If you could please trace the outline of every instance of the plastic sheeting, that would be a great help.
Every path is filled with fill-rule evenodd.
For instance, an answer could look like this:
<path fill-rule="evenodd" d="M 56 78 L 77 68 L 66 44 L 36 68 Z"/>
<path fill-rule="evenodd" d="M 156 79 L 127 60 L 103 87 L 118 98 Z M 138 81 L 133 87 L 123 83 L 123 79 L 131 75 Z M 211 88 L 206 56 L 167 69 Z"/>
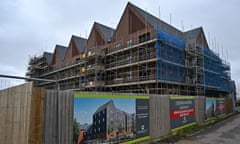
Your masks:
<path fill-rule="evenodd" d="M 233 89 L 233 85 L 231 84 L 231 80 L 229 72 L 230 72 L 230 66 L 222 62 L 224 61 L 216 54 L 211 50 L 208 48 L 203 48 L 204 56 L 204 62 L 205 76 L 205 85 L 208 86 L 216 87 L 220 90 L 225 91 L 232 91 Z"/>
<path fill-rule="evenodd" d="M 155 45 L 157 57 L 157 79 L 167 81 L 179 83 L 185 83 L 186 79 L 185 69 L 184 64 L 185 66 L 185 52 L 184 50 L 185 46 L 185 42 L 159 29 L 157 31 L 159 41 L 156 42 Z"/>
<path fill-rule="evenodd" d="M 160 40 L 166 42 L 168 42 L 176 46 L 176 47 L 184 49 L 185 47 L 185 42 L 182 40 L 164 31 L 160 29 L 157 29 L 157 35 Z"/>

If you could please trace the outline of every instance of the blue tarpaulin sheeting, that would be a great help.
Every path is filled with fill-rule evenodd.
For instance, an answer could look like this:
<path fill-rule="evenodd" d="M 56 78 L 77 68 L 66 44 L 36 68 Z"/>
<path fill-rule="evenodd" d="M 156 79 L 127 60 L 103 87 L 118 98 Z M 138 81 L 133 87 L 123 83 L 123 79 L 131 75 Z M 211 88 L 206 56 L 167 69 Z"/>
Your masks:
<path fill-rule="evenodd" d="M 164 80 L 174 82 L 184 83 L 186 82 L 186 78 L 185 55 L 185 42 L 182 40 L 160 29 L 157 29 L 157 34 L 159 41 L 156 42 L 154 47 L 156 48 L 157 62 L 157 67 L 156 65 L 157 73 L 157 79 L 160 80 Z M 202 66 L 204 67 L 204 75 L 202 75 L 199 79 L 201 82 L 203 84 L 210 87 L 215 87 L 219 89 L 220 90 L 226 91 L 230 91 L 234 88 L 233 87 L 231 83 L 231 79 L 228 75 L 227 71 L 231 71 L 229 65 L 224 64 L 220 57 L 211 50 L 208 48 L 201 48 L 203 51 L 204 57 Z"/>
<path fill-rule="evenodd" d="M 172 82 L 185 83 L 186 77 L 184 64 L 185 66 L 185 54 L 184 50 L 185 46 L 185 42 L 159 29 L 157 31 L 159 41 L 156 42 L 155 45 L 157 57 L 157 79 L 160 80 L 170 81 Z"/>
<path fill-rule="evenodd" d="M 228 73 L 230 70 L 230 66 L 223 63 L 223 60 L 216 54 L 211 50 L 208 48 L 203 48 L 204 58 L 204 67 L 205 71 L 204 73 L 205 81 L 205 85 L 207 86 L 211 86 L 216 87 L 220 90 L 227 91 L 232 91 L 233 87 L 231 83 L 231 79 Z"/>
<path fill-rule="evenodd" d="M 182 40 L 164 31 L 160 29 L 157 29 L 157 33 L 158 39 L 162 40 L 160 41 L 168 42 L 176 46 L 176 47 L 184 49 L 185 47 L 185 42 Z"/>

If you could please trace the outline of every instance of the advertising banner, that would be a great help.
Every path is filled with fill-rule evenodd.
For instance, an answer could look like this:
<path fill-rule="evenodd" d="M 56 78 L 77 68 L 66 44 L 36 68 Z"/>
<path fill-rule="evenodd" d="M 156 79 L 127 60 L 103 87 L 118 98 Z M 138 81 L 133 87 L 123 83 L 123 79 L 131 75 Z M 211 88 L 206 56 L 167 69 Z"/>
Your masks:
<path fill-rule="evenodd" d="M 170 99 L 170 111 L 171 127 L 172 131 L 177 128 L 182 128 L 180 127 L 185 126 L 188 124 L 193 124 L 191 123 L 195 122 L 195 108 L 194 97 L 190 96 L 171 96 Z"/>
<path fill-rule="evenodd" d="M 225 99 L 223 98 L 212 98 L 208 97 L 207 99 L 206 97 L 206 103 L 205 118 L 206 120 L 212 117 L 214 117 L 218 115 L 226 113 L 225 112 Z"/>
<path fill-rule="evenodd" d="M 86 93 L 80 94 L 78 93 L 74 95 L 74 143 L 80 144 L 111 143 L 119 143 L 130 142 L 135 143 L 149 138 L 149 97 L 147 96 L 124 95 L 112 94 L 98 94 Z"/>

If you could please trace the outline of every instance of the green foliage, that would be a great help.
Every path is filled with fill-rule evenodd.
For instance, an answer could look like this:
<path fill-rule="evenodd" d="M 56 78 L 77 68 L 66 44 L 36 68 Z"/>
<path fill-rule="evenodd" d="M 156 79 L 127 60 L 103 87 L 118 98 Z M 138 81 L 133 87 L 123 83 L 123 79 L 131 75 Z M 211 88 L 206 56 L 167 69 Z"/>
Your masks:
<path fill-rule="evenodd" d="M 108 134 L 111 134 L 113 132 L 113 128 L 111 128 L 110 124 L 108 127 Z"/>
<path fill-rule="evenodd" d="M 73 140 L 76 144 L 77 143 L 79 134 L 80 132 L 80 124 L 78 123 L 76 118 L 74 118 L 73 127 Z"/>
<path fill-rule="evenodd" d="M 121 132 L 122 132 L 123 128 L 121 122 L 118 126 L 118 131 Z"/>
<path fill-rule="evenodd" d="M 180 130 L 178 133 L 179 136 L 181 137 L 185 137 L 191 134 L 200 130 L 204 128 L 204 126 L 200 126 L 196 124 L 191 126 L 190 126 Z"/>

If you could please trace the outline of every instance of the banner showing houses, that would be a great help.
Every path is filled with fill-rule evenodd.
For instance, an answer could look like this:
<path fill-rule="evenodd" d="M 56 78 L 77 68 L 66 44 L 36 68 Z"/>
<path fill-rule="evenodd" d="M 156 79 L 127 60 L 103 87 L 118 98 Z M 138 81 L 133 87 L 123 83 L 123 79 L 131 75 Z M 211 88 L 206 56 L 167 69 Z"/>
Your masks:
<path fill-rule="evenodd" d="M 171 96 L 170 99 L 170 113 L 171 125 L 171 129 L 173 130 L 177 128 L 181 128 L 181 127 L 191 123 L 195 122 L 195 108 L 194 97 L 190 96 Z"/>
<path fill-rule="evenodd" d="M 205 119 L 210 119 L 208 118 L 214 117 L 218 115 L 226 113 L 225 112 L 225 99 L 223 98 L 206 98 L 206 106 L 205 115 Z"/>
<path fill-rule="evenodd" d="M 122 95 L 100 94 L 75 94 L 74 97 L 74 143 L 80 144 L 99 143 L 118 143 L 127 142 L 141 138 L 147 137 L 149 134 L 149 100 L 148 96 L 130 96 Z"/>

